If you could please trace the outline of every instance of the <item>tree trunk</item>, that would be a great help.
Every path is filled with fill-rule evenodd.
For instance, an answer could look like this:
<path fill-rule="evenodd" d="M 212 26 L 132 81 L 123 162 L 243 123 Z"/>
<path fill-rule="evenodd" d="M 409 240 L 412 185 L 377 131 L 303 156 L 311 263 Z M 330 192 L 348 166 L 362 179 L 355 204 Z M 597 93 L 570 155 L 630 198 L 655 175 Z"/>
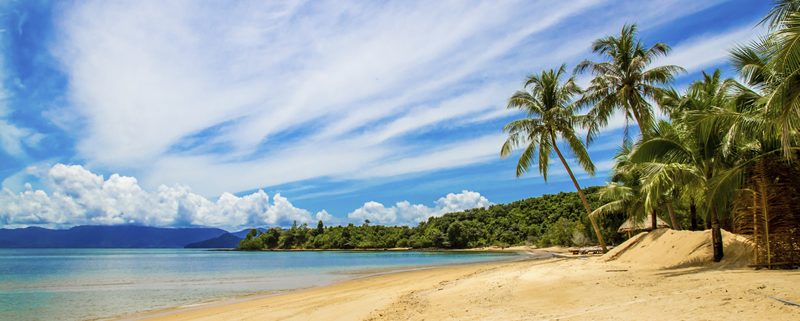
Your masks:
<path fill-rule="evenodd" d="M 644 133 L 645 135 L 644 127 L 642 127 L 642 121 L 639 117 L 639 113 L 635 112 L 633 112 L 633 118 L 637 119 L 636 120 L 636 125 L 639 126 L 639 132 L 642 136 L 642 140 L 644 140 L 645 136 Z"/>
<path fill-rule="evenodd" d="M 695 203 L 692 199 L 692 201 L 690 204 L 690 212 L 691 230 L 694 231 L 698 230 L 697 212 L 697 208 Z"/>
<path fill-rule="evenodd" d="M 640 116 L 636 109 L 631 106 L 629 102 L 629 107 L 637 123 L 638 128 L 639 126 L 641 136 L 643 141 L 645 137 L 645 130 L 642 125 L 641 122 Z"/>
<path fill-rule="evenodd" d="M 750 189 L 753 199 L 752 209 L 753 219 L 753 227 L 754 253 L 755 253 L 754 257 L 755 259 L 754 264 L 759 265 L 759 238 L 757 210 L 758 206 L 758 198 L 756 192 Z"/>
<path fill-rule="evenodd" d="M 568 173 L 587 212 L 587 215 L 592 225 L 594 231 L 602 249 L 604 253 L 607 252 L 606 244 L 602 235 L 599 227 L 595 220 L 591 214 L 592 211 L 590 206 L 571 169 L 559 149 L 556 142 L 555 137 L 552 137 L 552 141 L 554 149 L 562 163 Z"/>
<path fill-rule="evenodd" d="M 657 211 L 654 209 L 652 210 L 651 211 L 651 231 L 654 231 L 658 229 Z"/>
<path fill-rule="evenodd" d="M 720 262 L 723 257 L 723 244 L 720 226 L 716 208 L 712 208 L 711 216 L 712 234 L 713 254 L 714 262 Z"/>
<path fill-rule="evenodd" d="M 666 205 L 670 217 L 672 228 L 672 229 L 679 230 L 682 228 L 679 225 L 673 209 L 672 202 L 667 202 Z"/>
<path fill-rule="evenodd" d="M 760 197 L 761 209 L 764 219 L 764 232 L 766 247 L 766 263 L 769 269 L 771 267 L 771 251 L 769 229 L 769 221 L 770 213 L 769 215 L 768 193 L 767 184 L 765 176 L 766 171 L 764 168 L 764 162 L 760 160 L 759 164 L 762 174 L 757 180 L 758 181 L 759 193 Z"/>

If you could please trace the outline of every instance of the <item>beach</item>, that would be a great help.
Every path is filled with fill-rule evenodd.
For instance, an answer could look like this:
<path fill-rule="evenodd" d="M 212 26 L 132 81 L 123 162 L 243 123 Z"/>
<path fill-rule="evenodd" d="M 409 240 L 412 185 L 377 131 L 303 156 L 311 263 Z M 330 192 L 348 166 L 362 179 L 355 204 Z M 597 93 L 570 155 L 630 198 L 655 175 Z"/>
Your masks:
<path fill-rule="evenodd" d="M 250 298 L 235 302 L 221 302 L 187 308 L 176 308 L 128 318 L 138 320 L 444 320 L 722 320 L 744 319 L 765 320 L 796 320 L 800 315 L 800 307 L 792 304 L 800 301 L 800 274 L 797 270 L 783 271 L 757 271 L 742 265 L 743 258 L 735 255 L 744 250 L 730 234 L 726 234 L 726 244 L 731 249 L 729 259 L 714 264 L 695 259 L 692 264 L 685 264 L 685 250 L 704 255 L 711 248 L 704 245 L 686 250 L 672 246 L 674 253 L 662 251 L 660 264 L 667 263 L 669 257 L 687 267 L 667 268 L 661 265 L 645 264 L 630 257 L 647 248 L 657 251 L 678 239 L 691 247 L 693 241 L 702 242 L 707 233 L 670 231 L 659 235 L 644 236 L 622 244 L 617 251 L 601 256 L 573 258 L 568 255 L 546 259 L 531 259 L 519 261 L 478 263 L 446 266 L 374 276 L 340 282 L 332 285 L 293 291 L 283 294 Z"/>

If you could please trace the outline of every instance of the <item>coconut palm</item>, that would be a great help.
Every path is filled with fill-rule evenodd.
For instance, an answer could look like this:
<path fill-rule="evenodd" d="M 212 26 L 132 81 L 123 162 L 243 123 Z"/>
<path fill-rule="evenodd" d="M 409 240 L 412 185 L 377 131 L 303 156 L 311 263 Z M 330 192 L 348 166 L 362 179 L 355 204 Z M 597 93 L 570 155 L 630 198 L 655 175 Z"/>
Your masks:
<path fill-rule="evenodd" d="M 589 71 L 594 77 L 579 104 L 592 106 L 589 114 L 587 141 L 591 141 L 601 128 L 605 127 L 615 111 L 622 111 L 627 123 L 631 120 L 635 120 L 643 137 L 649 131 L 655 119 L 653 108 L 650 102 L 656 98 L 662 90 L 662 86 L 672 81 L 677 73 L 685 72 L 680 66 L 668 65 L 649 68 L 650 64 L 657 58 L 668 54 L 671 48 L 663 43 L 657 43 L 647 49 L 638 37 L 636 24 L 623 26 L 619 36 L 609 36 L 596 40 L 592 46 L 594 52 L 604 57 L 604 61 L 596 62 L 586 60 L 577 65 L 575 72 Z M 626 127 L 626 141 L 628 136 Z"/>
<path fill-rule="evenodd" d="M 774 29 L 780 27 L 789 16 L 793 13 L 800 11 L 800 1 L 796 0 L 775 0 L 775 5 L 763 19 L 762 18 L 761 24 L 765 24 Z"/>
<path fill-rule="evenodd" d="M 625 143 L 614 157 L 615 163 L 612 172 L 611 181 L 604 187 L 600 190 L 599 195 L 600 199 L 607 202 L 594 210 L 591 215 L 596 217 L 613 214 L 621 213 L 625 214 L 628 218 L 638 222 L 645 214 L 644 199 L 641 195 L 641 189 L 639 173 L 635 165 L 628 160 L 633 146 L 629 143 Z"/>
<path fill-rule="evenodd" d="M 663 204 L 667 209 L 673 229 L 679 229 L 679 224 L 674 211 L 674 203 L 685 199 L 694 205 L 697 199 L 703 199 L 693 192 L 698 190 L 692 176 L 687 177 L 680 175 L 681 171 L 674 168 L 682 166 L 675 164 L 664 165 L 666 164 L 635 163 L 641 177 L 641 193 L 644 200 L 644 209 L 652 214 L 653 230 L 657 225 L 656 208 Z M 649 139 L 661 138 L 676 141 L 684 141 L 684 132 L 678 130 L 677 126 L 665 119 L 657 123 Z"/>
<path fill-rule="evenodd" d="M 642 141 L 631 154 L 630 160 L 640 165 L 644 189 L 655 195 L 659 195 L 665 189 L 683 186 L 689 190 L 703 191 L 701 199 L 705 199 L 704 207 L 708 210 L 707 215 L 712 226 L 712 238 L 714 249 L 714 261 L 720 261 L 723 255 L 719 213 L 726 212 L 730 205 L 729 200 L 715 193 L 713 181 L 723 172 L 732 166 L 733 154 L 725 152 L 731 143 L 725 139 L 725 128 L 709 122 L 699 122 L 694 120 L 712 112 L 734 108 L 736 104 L 731 94 L 736 82 L 730 79 L 721 80 L 719 70 L 711 75 L 703 73 L 703 79 L 695 82 L 689 88 L 685 96 L 677 100 L 672 97 L 661 101 L 673 101 L 675 105 L 664 105 L 676 116 L 674 129 L 669 123 L 665 123 L 648 138 Z"/>
<path fill-rule="evenodd" d="M 527 172 L 534 162 L 538 162 L 538 171 L 547 182 L 550 155 L 555 152 L 567 172 L 575 187 L 588 214 L 593 212 L 577 180 L 559 147 L 559 138 L 564 140 L 582 168 L 588 173 L 594 175 L 595 168 L 582 141 L 576 136 L 575 127 L 581 120 L 581 116 L 575 115 L 578 107 L 573 98 L 580 94 L 581 90 L 572 77 L 562 83 L 561 79 L 565 74 L 566 65 L 562 65 L 558 70 L 549 70 L 529 76 L 523 90 L 518 91 L 509 99 L 508 108 L 521 110 L 526 113 L 526 118 L 513 121 L 507 124 L 503 129 L 509 135 L 501 149 L 501 157 L 507 157 L 518 147 L 524 147 L 517 163 L 516 173 L 518 177 Z M 606 245 L 596 221 L 590 215 L 590 221 L 601 247 L 606 251 Z"/>
<path fill-rule="evenodd" d="M 778 136 L 783 156 L 788 159 L 794 158 L 795 153 L 790 151 L 800 140 L 800 78 L 800 0 L 779 0 L 762 23 L 767 24 L 771 33 L 747 45 L 734 48 L 731 53 L 732 63 L 748 86 L 739 88 L 740 102 L 752 106 L 741 111 L 742 120 L 755 120 L 758 126 L 747 126 L 752 137 L 771 139 Z M 734 129 L 747 131 L 741 127 Z"/>

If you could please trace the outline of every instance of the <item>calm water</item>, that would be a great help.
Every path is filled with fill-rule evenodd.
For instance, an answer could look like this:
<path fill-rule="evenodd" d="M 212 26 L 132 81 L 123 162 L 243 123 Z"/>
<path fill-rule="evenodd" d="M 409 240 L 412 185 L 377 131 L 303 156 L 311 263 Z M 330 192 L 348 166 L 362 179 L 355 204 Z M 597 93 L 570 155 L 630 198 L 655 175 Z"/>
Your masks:
<path fill-rule="evenodd" d="M 398 252 L 242 252 L 183 249 L 0 249 L 0 320 L 78 320 L 104 318 L 122 314 L 168 307 L 193 304 L 251 293 L 291 289 L 323 284 L 350 277 L 360 270 L 379 268 L 399 269 L 418 266 L 484 261 L 508 258 L 505 254 L 483 253 Z"/>

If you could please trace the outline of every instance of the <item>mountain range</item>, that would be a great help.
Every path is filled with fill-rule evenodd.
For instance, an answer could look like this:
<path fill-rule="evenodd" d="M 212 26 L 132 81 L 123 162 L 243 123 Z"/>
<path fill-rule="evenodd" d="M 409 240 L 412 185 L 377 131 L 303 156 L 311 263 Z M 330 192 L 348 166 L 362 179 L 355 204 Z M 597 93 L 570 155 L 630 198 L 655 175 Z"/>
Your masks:
<path fill-rule="evenodd" d="M 88 225 L 86 226 L 78 226 L 67 229 L 50 229 L 38 227 L 31 227 L 15 229 L 0 229 L 0 248 L 181 248 L 185 247 L 200 248 L 235 248 L 249 230 L 238 231 L 231 233 L 222 229 L 202 227 L 180 228 L 164 228 L 128 225 L 112 226 L 100 226 Z"/>

